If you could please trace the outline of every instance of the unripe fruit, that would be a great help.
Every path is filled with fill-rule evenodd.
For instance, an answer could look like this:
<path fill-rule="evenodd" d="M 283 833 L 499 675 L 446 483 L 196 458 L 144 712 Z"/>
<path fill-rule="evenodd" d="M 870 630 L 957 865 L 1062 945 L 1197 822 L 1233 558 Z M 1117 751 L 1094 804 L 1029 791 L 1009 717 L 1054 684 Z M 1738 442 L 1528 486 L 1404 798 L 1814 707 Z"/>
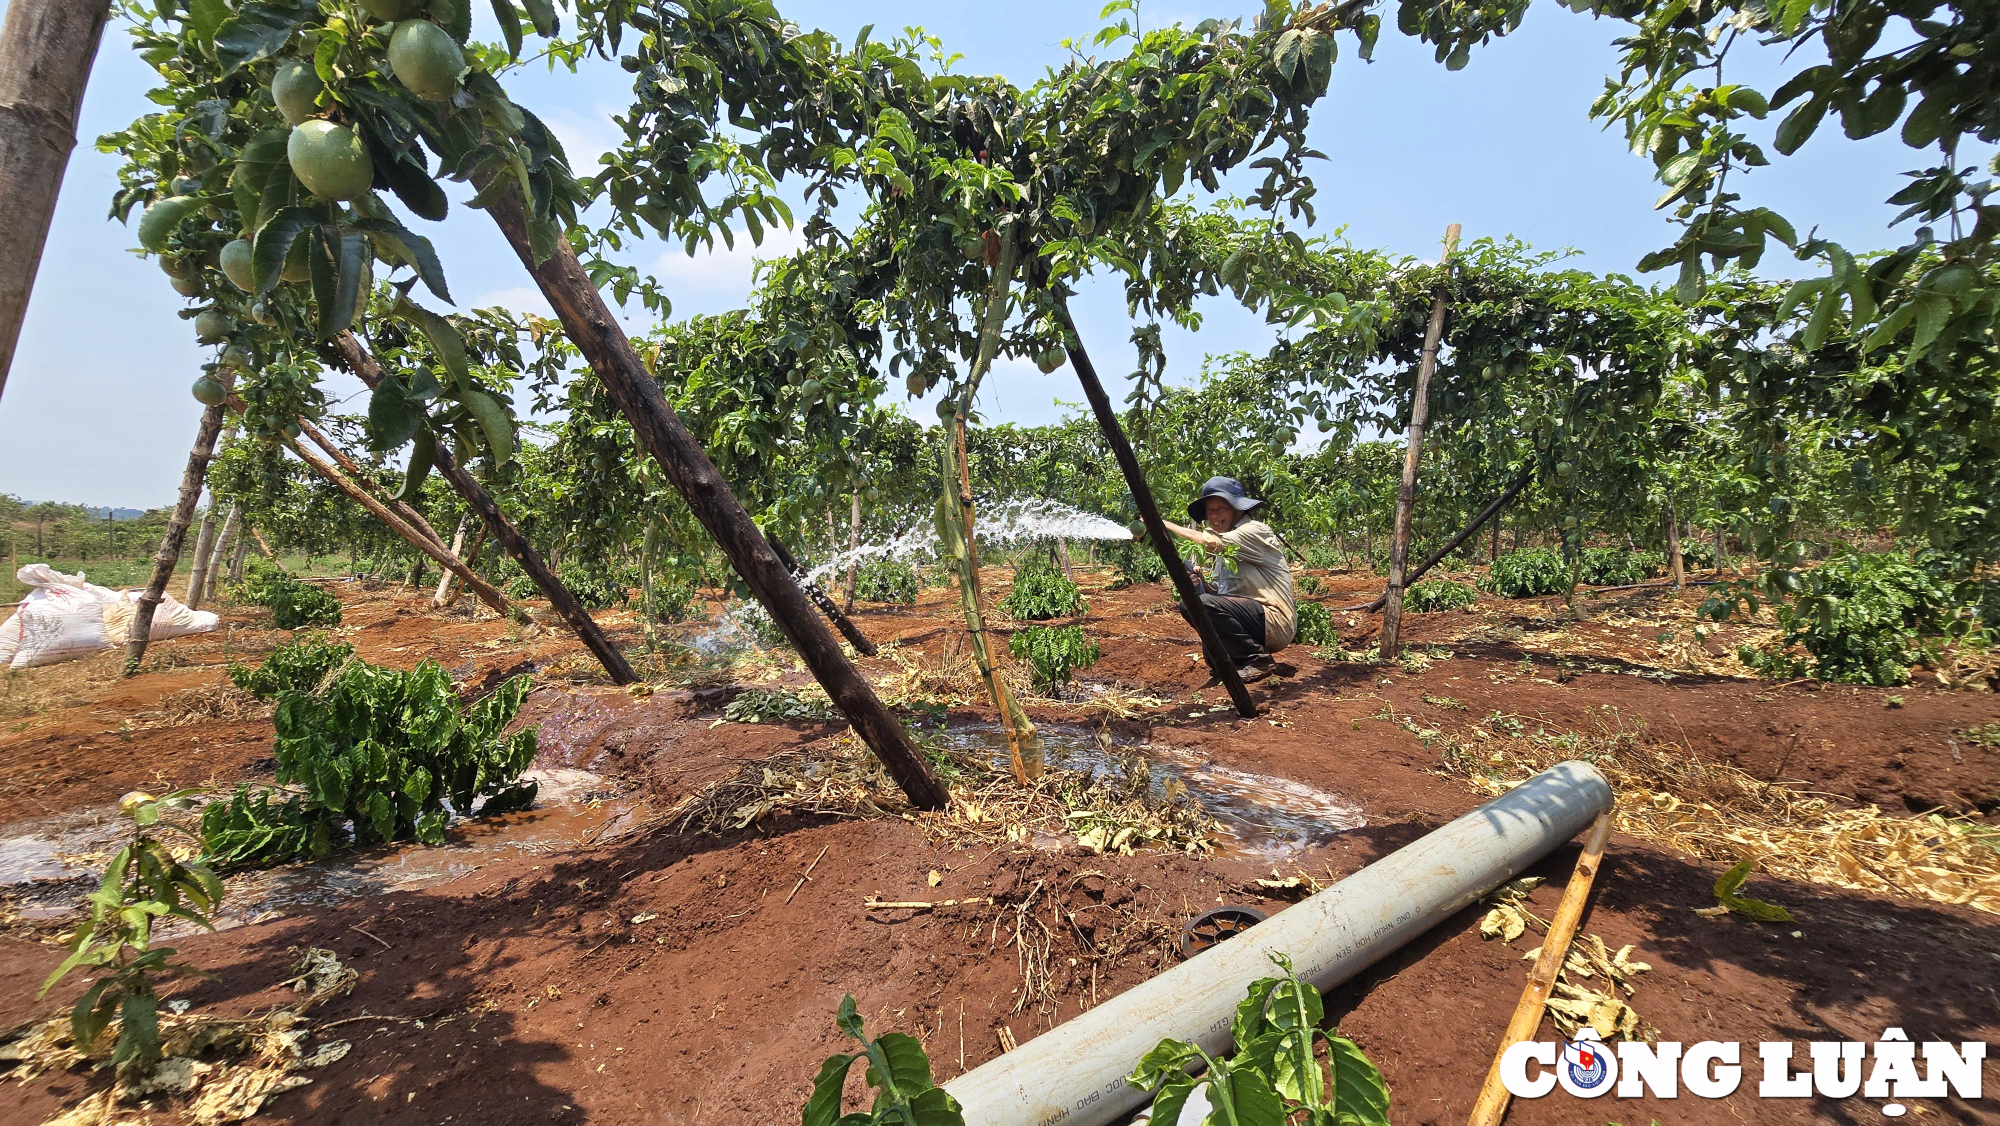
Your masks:
<path fill-rule="evenodd" d="M 186 216 L 189 206 L 186 197 L 176 196 L 163 199 L 149 206 L 140 219 L 137 232 L 140 244 L 145 247 L 156 248 L 162 247 L 175 226 Z"/>
<path fill-rule="evenodd" d="M 906 379 L 906 391 L 912 396 L 919 396 L 927 390 L 927 383 L 925 378 L 921 373 L 913 372 Z"/>
<path fill-rule="evenodd" d="M 197 339 L 204 343 L 214 343 L 225 339 L 234 327 L 231 318 L 219 309 L 210 308 L 197 315 L 194 322 Z"/>
<path fill-rule="evenodd" d="M 226 396 L 226 389 L 220 381 L 208 376 L 203 376 L 195 381 L 192 387 L 193 398 L 207 406 L 221 405 Z"/>
<path fill-rule="evenodd" d="M 195 297 L 201 292 L 201 285 L 199 279 L 192 277 L 181 278 L 177 277 L 170 279 L 170 284 L 176 293 L 184 297 Z"/>
<path fill-rule="evenodd" d="M 313 117 L 318 111 L 316 99 L 324 87 L 313 66 L 304 60 L 293 59 L 283 62 L 278 66 L 271 85 L 273 100 L 289 123 L 297 125 Z"/>
<path fill-rule="evenodd" d="M 162 255 L 159 259 L 159 263 L 164 273 L 171 278 L 178 279 L 188 279 L 196 277 L 198 272 L 197 267 L 191 263 L 179 258 Z"/>
<path fill-rule="evenodd" d="M 272 325 L 277 322 L 277 318 L 267 303 L 263 301 L 257 301 L 250 306 L 249 315 L 253 322 L 263 325 Z"/>
<path fill-rule="evenodd" d="M 462 51 L 445 31 L 429 21 L 412 19 L 397 24 L 392 33 L 387 53 L 391 69 L 399 81 L 418 96 L 433 101 L 447 100 L 457 91 L 459 78 L 467 68 Z"/>
<path fill-rule="evenodd" d="M 240 371 L 247 371 L 255 367 L 255 353 L 249 348 L 241 344 L 231 343 L 224 348 L 220 356 L 221 362 Z"/>
<path fill-rule="evenodd" d="M 1039 370 L 1044 374 L 1052 373 L 1063 365 L 1066 358 L 1064 348 L 1053 346 L 1037 354 L 1035 358 L 1035 362 Z"/>
<path fill-rule="evenodd" d="M 386 22 L 395 22 L 409 19 L 417 15 L 422 9 L 422 0 L 360 0 L 361 6 L 377 19 Z"/>
<path fill-rule="evenodd" d="M 252 262 L 253 254 L 251 242 L 245 239 L 236 239 L 224 245 L 220 254 L 220 267 L 225 276 L 238 288 L 250 293 L 254 288 Z"/>
<path fill-rule="evenodd" d="M 309 191 L 323 199 L 346 201 L 366 195 L 370 190 L 374 174 L 372 160 L 362 140 L 352 129 L 315 118 L 295 126 L 288 140 L 287 155 L 293 172 Z"/>
<path fill-rule="evenodd" d="M 939 400 L 936 408 L 938 417 L 942 421 L 948 421 L 955 417 L 956 411 L 955 403 L 947 397 Z"/>
<path fill-rule="evenodd" d="M 199 181 L 192 177 L 183 176 L 173 179 L 171 186 L 171 190 L 174 195 L 194 195 L 200 188 Z"/>

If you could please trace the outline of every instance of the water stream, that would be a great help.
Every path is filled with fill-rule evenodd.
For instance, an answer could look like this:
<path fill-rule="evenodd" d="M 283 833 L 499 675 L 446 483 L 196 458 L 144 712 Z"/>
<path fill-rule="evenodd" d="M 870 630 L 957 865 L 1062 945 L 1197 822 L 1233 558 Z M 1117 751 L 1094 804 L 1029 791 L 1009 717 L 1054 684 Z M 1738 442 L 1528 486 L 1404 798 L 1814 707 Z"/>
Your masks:
<path fill-rule="evenodd" d="M 1278 862 L 1292 859 L 1308 849 L 1332 842 L 1339 834 L 1367 824 L 1360 807 L 1339 796 L 1296 781 L 1225 766 L 1187 749 L 1113 739 L 1107 749 L 1090 730 L 1051 725 L 1038 728 L 1048 765 L 1085 773 L 1118 771 L 1133 754 L 1148 763 L 1150 796 L 1164 799 L 1167 780 L 1176 778 L 1222 826 L 1217 852 Z M 937 736 L 943 744 L 961 752 L 982 755 L 1001 768 L 1010 760 L 1003 732 L 995 725 L 978 724 L 946 729 Z"/>

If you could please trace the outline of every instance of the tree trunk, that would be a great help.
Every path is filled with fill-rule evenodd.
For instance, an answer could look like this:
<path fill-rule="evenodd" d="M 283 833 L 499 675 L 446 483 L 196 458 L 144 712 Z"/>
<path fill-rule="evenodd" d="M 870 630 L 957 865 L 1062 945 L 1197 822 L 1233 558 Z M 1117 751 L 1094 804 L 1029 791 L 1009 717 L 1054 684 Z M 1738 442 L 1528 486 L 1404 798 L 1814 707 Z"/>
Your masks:
<path fill-rule="evenodd" d="M 462 552 L 454 550 L 476 574 L 479 570 L 479 559 L 487 534 L 484 523 L 475 525 L 468 549 Z M 440 577 L 438 589 L 433 598 L 433 605 L 439 609 L 447 608 L 455 601 L 458 593 L 457 577 L 447 570 Z"/>
<path fill-rule="evenodd" d="M 420 555 L 413 560 L 411 568 L 405 583 L 405 589 L 411 592 L 419 590 L 424 577 L 425 567 L 424 557 Z"/>
<path fill-rule="evenodd" d="M 308 465 L 342 492 L 361 505 L 412 546 L 453 572 L 479 598 L 503 617 L 516 618 L 521 613 L 509 604 L 505 597 L 442 545 L 429 538 L 371 494 L 357 482 L 348 478 L 337 466 L 314 455 L 298 441 L 287 438 L 286 445 Z"/>
<path fill-rule="evenodd" d="M 837 605 L 808 577 L 808 573 L 792 556 L 776 536 L 767 535 L 766 539 L 783 564 L 792 574 L 806 595 L 862 655 L 872 657 L 879 656 L 879 650 Z"/>
<path fill-rule="evenodd" d="M 1446 544 L 1427 558 L 1408 575 L 1408 584 L 1412 586 L 1445 557 L 1477 532 L 1481 526 L 1491 519 L 1532 480 L 1532 469 L 1520 476 L 1482 510 Z M 1367 605 L 1345 608 L 1371 613 L 1383 609 L 1388 597 L 1386 592 Z M 1498 521 L 1494 520 L 1497 541 Z"/>
<path fill-rule="evenodd" d="M 197 608 L 204 591 L 207 564 L 214 544 L 217 527 L 215 508 L 217 500 L 211 492 L 209 505 L 203 512 L 193 550 L 191 573 L 183 602 L 191 609 Z"/>
<path fill-rule="evenodd" d="M 950 799 L 943 784 L 912 743 L 903 725 L 887 710 L 792 581 L 709 458 L 673 411 L 565 240 L 557 238 L 550 258 L 537 262 L 529 237 L 528 221 L 518 190 L 510 188 L 487 209 L 558 315 L 567 332 L 632 425 L 639 443 L 654 457 L 738 572 L 862 739 L 878 755 L 915 807 L 942 810 Z"/>
<path fill-rule="evenodd" d="M 219 583 L 220 575 L 219 568 L 224 557 L 226 546 L 237 533 L 242 511 L 239 502 L 231 502 L 224 519 L 204 554 L 198 545 L 194 574 L 189 583 L 187 605 L 192 609 L 198 609 L 201 603 L 209 598 Z"/>
<path fill-rule="evenodd" d="M 1401 651 L 1400 629 L 1405 585 L 1405 569 L 1413 519 L 1414 500 L 1428 410 L 1429 387 L 1440 346 L 1447 302 L 1443 283 L 1434 290 L 1432 307 L 1416 376 L 1405 459 L 1397 495 L 1388 566 L 1378 657 L 1381 662 L 1397 661 Z M 1458 223 L 1448 225 L 1440 268 L 1447 268 L 1460 233 Z"/>
<path fill-rule="evenodd" d="M 249 538 L 239 534 L 232 557 L 229 571 L 231 583 L 238 583 L 242 581 L 245 560 L 248 554 Z"/>
<path fill-rule="evenodd" d="M 1719 577 L 1725 566 L 1725 548 L 1724 533 L 1722 525 L 1719 521 L 1714 528 L 1714 543 L 1715 565 L 1717 574 Z"/>
<path fill-rule="evenodd" d="M 0 394 L 4 391 L 69 157 L 75 145 L 78 115 L 92 65 L 110 9 L 109 0 L 10 0 L 0 31 Z"/>
<path fill-rule="evenodd" d="M 861 491 L 858 484 L 852 495 L 848 544 L 848 561 L 844 584 L 843 612 L 853 614 L 858 578 L 858 558 L 859 538 L 862 514 L 862 500 Z"/>
<path fill-rule="evenodd" d="M 146 589 L 140 598 L 128 629 L 124 676 L 134 676 L 140 671 L 149 641 L 153 618 L 179 561 L 187 530 L 204 486 L 206 472 L 222 427 L 225 408 L 220 403 L 204 408 L 195 441 L 185 468 L 178 500 L 154 560 L 154 566 Z M 223 373 L 225 384 L 230 377 Z"/>
<path fill-rule="evenodd" d="M 1673 498 L 1670 493 L 1666 506 L 1666 551 L 1669 575 L 1674 587 L 1678 589 L 1685 587 L 1685 570 L 1681 547 L 1678 518 Z"/>
<path fill-rule="evenodd" d="M 1129 487 L 1148 535 L 1195 628 L 1210 667 L 1241 716 L 1253 717 L 1257 707 L 1224 647 L 1163 522 L 1149 486 L 1078 334 L 1064 295 L 1058 293 L 1054 307 L 1064 333 L 1066 352 L 1090 403 L 1097 422 Z"/>
<path fill-rule="evenodd" d="M 465 552 L 468 530 L 472 522 L 472 517 L 468 514 L 460 517 L 450 547 L 451 552 L 467 562 L 468 567 L 476 568 L 474 560 Z M 443 572 L 435 589 L 432 601 L 435 608 L 442 609 L 448 605 L 451 600 L 450 594 L 455 576 L 448 570 Z"/>
<path fill-rule="evenodd" d="M 434 466 L 481 520 L 487 533 L 515 560 L 563 620 L 601 664 L 615 684 L 628 685 L 639 681 L 626 659 L 528 541 L 506 517 L 491 495 L 470 473 L 456 463 L 447 443 L 439 442 Z M 340 363 L 372 389 L 382 379 L 382 367 L 351 332 L 342 332 L 331 344 Z"/>
<path fill-rule="evenodd" d="M 1076 580 L 1072 563 L 1065 539 L 1058 535 L 1054 541 L 1053 551 L 1056 561 L 1067 580 L 1074 584 Z"/>
<path fill-rule="evenodd" d="M 1489 565 L 1497 562 L 1500 554 L 1501 521 L 1495 518 L 1491 525 L 1491 536 L 1489 552 Z"/>

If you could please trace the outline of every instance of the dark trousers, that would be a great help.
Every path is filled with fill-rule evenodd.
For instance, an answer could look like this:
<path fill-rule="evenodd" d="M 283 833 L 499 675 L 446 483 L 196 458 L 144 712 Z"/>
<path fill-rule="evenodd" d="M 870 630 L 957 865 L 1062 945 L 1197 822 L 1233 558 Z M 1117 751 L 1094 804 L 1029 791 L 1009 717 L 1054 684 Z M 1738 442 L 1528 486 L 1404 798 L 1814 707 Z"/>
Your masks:
<path fill-rule="evenodd" d="M 1265 643 L 1265 607 L 1253 598 L 1217 594 L 1205 587 L 1200 596 L 1203 605 L 1221 640 L 1228 657 L 1239 668 L 1256 659 L 1269 656 Z M 1185 605 L 1177 602 L 1175 607 L 1187 618 Z"/>

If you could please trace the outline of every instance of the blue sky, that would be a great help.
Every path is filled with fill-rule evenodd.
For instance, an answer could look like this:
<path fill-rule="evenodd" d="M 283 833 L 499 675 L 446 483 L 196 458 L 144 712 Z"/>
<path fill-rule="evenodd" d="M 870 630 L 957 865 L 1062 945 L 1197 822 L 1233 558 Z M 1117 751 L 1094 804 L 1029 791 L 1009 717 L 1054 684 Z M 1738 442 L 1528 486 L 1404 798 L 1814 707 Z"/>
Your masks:
<path fill-rule="evenodd" d="M 1617 66 L 1617 26 L 1538 4 L 1517 33 L 1475 53 L 1468 69 L 1447 73 L 1425 47 L 1386 28 L 1373 63 L 1362 63 L 1345 38 L 1330 95 L 1314 110 L 1311 140 L 1329 158 L 1313 166 L 1321 232 L 1342 228 L 1355 244 L 1433 258 L 1446 223 L 1460 222 L 1467 237 L 1515 235 L 1542 249 L 1574 248 L 1584 269 L 1629 272 L 1640 255 L 1671 240 L 1647 162 L 1627 153 L 1621 137 L 1588 120 L 1588 106 Z M 116 23 L 107 32 L 87 94 L 80 132 L 0 413 L 0 491 L 32 499 L 145 507 L 171 503 L 200 410 L 187 390 L 207 356 L 178 312 L 184 307 L 156 265 L 133 254 L 134 232 L 104 218 L 120 160 L 92 148 L 94 137 L 144 113 L 151 76 Z M 965 57 L 956 69 L 1003 75 L 1024 86 L 1063 58 L 1062 40 L 1086 37 L 1098 27 L 1094 2 L 780 2 L 787 17 L 849 39 L 866 23 L 880 36 L 920 23 Z M 1881 203 L 1923 159 L 1889 135 L 1850 143 L 1831 124 L 1799 154 L 1755 173 L 1745 194 L 1856 249 L 1895 245 L 1908 234 L 1886 228 L 1894 210 Z M 626 106 L 630 75 L 602 61 L 575 75 L 534 70 L 509 76 L 509 90 L 556 129 L 581 173 L 619 136 L 610 118 Z M 499 304 L 546 312 L 531 282 L 483 214 L 456 207 L 446 223 L 429 225 L 460 307 Z M 749 290 L 753 257 L 781 251 L 793 241 L 780 231 L 758 252 L 741 239 L 736 251 L 690 257 L 657 244 L 638 247 L 629 260 L 662 279 L 680 316 L 739 307 Z M 1082 398 L 1067 367 L 1045 377 L 1023 361 L 998 367 L 981 398 L 989 419 L 1032 423 L 1052 420 Z M 1268 348 L 1275 331 L 1224 299 L 1210 301 L 1199 333 L 1167 330 L 1170 379 L 1191 380 L 1205 355 Z M 1087 287 L 1076 302 L 1080 330 L 1106 376 L 1131 369 L 1130 321 L 1115 285 Z M 1148 26 L 1253 10 L 1178 0 L 1142 10 Z M 1777 78 L 1813 61 L 1744 57 L 1730 78 L 1772 89 Z M 356 393 L 360 385 L 336 376 L 327 384 L 337 397 Z M 1782 274 L 1792 262 L 1767 257 L 1764 270 Z"/>

